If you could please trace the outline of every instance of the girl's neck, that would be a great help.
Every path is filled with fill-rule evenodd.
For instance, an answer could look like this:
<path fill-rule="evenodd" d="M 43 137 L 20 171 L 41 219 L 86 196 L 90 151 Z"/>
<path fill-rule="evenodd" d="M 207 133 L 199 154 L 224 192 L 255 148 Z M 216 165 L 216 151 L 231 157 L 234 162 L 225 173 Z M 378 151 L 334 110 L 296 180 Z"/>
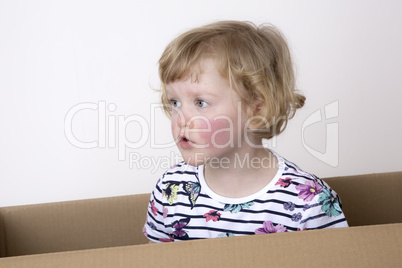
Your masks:
<path fill-rule="evenodd" d="M 247 196 L 257 192 L 266 186 L 275 176 L 278 170 L 278 161 L 275 155 L 264 148 L 253 148 L 253 150 L 247 150 L 240 154 L 235 155 L 231 160 L 225 159 L 221 159 L 219 163 L 217 160 L 206 163 L 204 167 L 204 174 L 205 180 L 212 191 L 219 195 L 226 197 L 238 198 Z"/>

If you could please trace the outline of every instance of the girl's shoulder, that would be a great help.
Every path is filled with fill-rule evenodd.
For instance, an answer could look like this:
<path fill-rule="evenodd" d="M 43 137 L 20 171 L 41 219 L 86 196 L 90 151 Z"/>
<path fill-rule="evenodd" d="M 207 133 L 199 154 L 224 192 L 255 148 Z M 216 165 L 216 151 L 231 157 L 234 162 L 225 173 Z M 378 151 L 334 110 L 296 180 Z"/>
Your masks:
<path fill-rule="evenodd" d="M 176 183 L 180 184 L 182 182 L 197 179 L 198 177 L 198 173 L 199 167 L 189 165 L 182 161 L 175 165 L 174 165 L 167 170 L 165 172 L 160 179 L 160 183 L 164 184 L 169 183 Z"/>
<path fill-rule="evenodd" d="M 285 159 L 284 160 L 284 165 L 283 172 L 281 178 L 284 179 L 284 178 L 291 179 L 293 183 L 300 184 L 310 184 L 313 182 L 327 188 L 328 186 L 325 182 L 315 175 L 311 173 L 305 171 L 300 168 L 295 164 Z"/>

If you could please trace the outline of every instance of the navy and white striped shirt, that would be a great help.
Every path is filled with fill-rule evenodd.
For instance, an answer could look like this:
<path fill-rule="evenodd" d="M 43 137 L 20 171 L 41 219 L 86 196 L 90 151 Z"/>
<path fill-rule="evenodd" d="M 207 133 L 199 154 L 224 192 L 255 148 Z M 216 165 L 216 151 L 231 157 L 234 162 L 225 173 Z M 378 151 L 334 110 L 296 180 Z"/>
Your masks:
<path fill-rule="evenodd" d="M 322 180 L 301 170 L 292 163 L 272 152 L 278 158 L 278 172 L 271 182 L 258 192 L 246 197 L 238 198 L 230 198 L 219 196 L 210 189 L 205 181 L 203 173 L 203 166 L 193 167 L 182 162 L 166 171 L 163 176 L 159 179 L 150 199 L 146 223 L 143 232 L 151 241 L 158 242 L 178 241 L 183 240 L 259 234 L 326 228 L 347 227 L 347 222 L 341 208 L 340 201 L 336 193 Z"/>

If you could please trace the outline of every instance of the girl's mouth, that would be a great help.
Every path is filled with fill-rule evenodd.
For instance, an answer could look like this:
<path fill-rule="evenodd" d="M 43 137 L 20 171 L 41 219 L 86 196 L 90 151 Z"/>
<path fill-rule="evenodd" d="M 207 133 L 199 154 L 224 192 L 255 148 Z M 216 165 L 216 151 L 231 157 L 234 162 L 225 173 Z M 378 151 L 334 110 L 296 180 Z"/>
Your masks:
<path fill-rule="evenodd" d="M 179 140 L 179 144 L 181 148 L 186 149 L 190 148 L 191 146 L 191 141 L 187 138 L 183 136 L 183 138 L 182 136 Z"/>

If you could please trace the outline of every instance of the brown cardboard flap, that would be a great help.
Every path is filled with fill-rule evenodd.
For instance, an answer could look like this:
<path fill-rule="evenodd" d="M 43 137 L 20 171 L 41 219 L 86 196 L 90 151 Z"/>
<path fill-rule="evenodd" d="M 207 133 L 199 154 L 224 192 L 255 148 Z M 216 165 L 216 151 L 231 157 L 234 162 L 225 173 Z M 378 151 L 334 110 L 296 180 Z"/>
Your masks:
<path fill-rule="evenodd" d="M 402 267 L 402 224 L 391 224 L 387 225 L 381 225 L 283 233 L 226 238 L 211 239 L 194 241 L 143 245 L 47 254 L 5 258 L 0 259 L 0 267 L 27 267 L 31 268 L 42 267 L 141 267 L 296 267 Z"/>
<path fill-rule="evenodd" d="M 144 223 L 150 194 L 129 196 L 62 202 L 2 208 L 2 217 L 4 222 L 7 256 L 14 256 L 74 250 L 132 245 L 149 242 L 142 233 L 142 227 Z"/>
<path fill-rule="evenodd" d="M 392 172 L 390 173 L 372 174 L 352 176 L 328 178 L 324 180 L 339 194 L 343 205 L 342 209 L 350 226 L 356 226 L 395 223 L 402 223 L 402 172 Z"/>

